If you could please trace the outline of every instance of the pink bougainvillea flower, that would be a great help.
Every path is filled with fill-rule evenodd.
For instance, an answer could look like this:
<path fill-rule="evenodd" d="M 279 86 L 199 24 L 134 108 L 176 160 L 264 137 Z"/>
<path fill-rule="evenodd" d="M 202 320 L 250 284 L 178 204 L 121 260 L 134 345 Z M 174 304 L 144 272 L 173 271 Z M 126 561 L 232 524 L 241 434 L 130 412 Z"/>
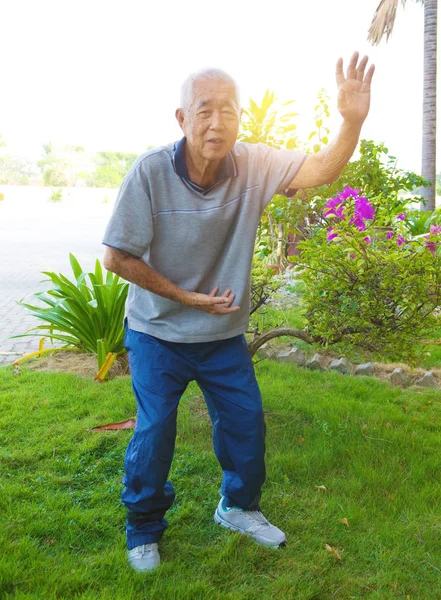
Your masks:
<path fill-rule="evenodd" d="M 368 236 L 367 235 L 364 239 L 365 242 L 368 246 L 371 242 L 371 238 Z"/>
<path fill-rule="evenodd" d="M 406 243 L 406 242 L 405 238 L 401 235 L 398 235 L 397 238 L 397 242 L 398 246 L 401 246 Z"/>
<path fill-rule="evenodd" d="M 327 217 L 331 215 L 335 215 L 337 217 L 342 221 L 344 217 L 344 207 L 340 204 L 342 204 L 342 200 L 337 197 L 336 198 L 330 199 L 325 206 L 324 216 Z"/>
<path fill-rule="evenodd" d="M 425 245 L 432 255 L 434 255 L 438 244 L 434 241 L 428 241 L 424 243 L 426 244 Z M 430 238 L 430 235 L 425 235 L 424 238 L 426 239 Z"/>
<path fill-rule="evenodd" d="M 338 194 L 338 198 L 339 197 L 341 201 L 345 200 L 351 196 L 355 198 L 358 197 L 359 193 L 360 193 L 360 189 L 354 189 L 348 186 L 346 186 L 344 190 Z"/>
<path fill-rule="evenodd" d="M 370 220 L 374 218 L 375 214 L 375 210 L 371 203 L 364 197 L 356 197 L 355 202 L 355 206 L 354 217 L 349 221 L 353 224 L 360 230 L 358 231 L 364 231 L 366 228 L 365 220 Z"/>
<path fill-rule="evenodd" d="M 366 225 L 363 219 L 359 217 L 355 217 L 351 219 L 350 222 L 356 226 L 359 231 L 365 231 L 366 229 Z"/>
<path fill-rule="evenodd" d="M 358 197 L 355 201 L 355 216 L 359 216 L 364 219 L 370 220 L 374 218 L 375 214 L 375 210 L 371 203 L 364 197 Z"/>
<path fill-rule="evenodd" d="M 437 235 L 441 232 L 441 225 L 430 225 L 430 234 Z"/>
<path fill-rule="evenodd" d="M 406 218 L 406 214 L 404 213 L 402 213 L 398 215 L 397 218 L 397 219 L 402 220 L 404 220 Z"/>
<path fill-rule="evenodd" d="M 341 220 L 345 219 L 344 218 L 344 209 L 343 205 L 340 205 L 335 212 L 335 216 Z"/>
<path fill-rule="evenodd" d="M 354 189 L 348 186 L 346 186 L 344 190 L 338 194 L 335 198 L 329 199 L 324 208 L 324 217 L 334 216 L 341 220 L 343 220 L 345 216 L 345 208 L 344 204 L 350 197 L 355 199 L 355 206 L 354 215 L 350 222 L 356 226 L 361 231 L 365 231 L 366 227 L 365 220 L 370 220 L 374 218 L 375 210 L 371 203 L 364 197 L 359 196 L 360 189 Z"/>
<path fill-rule="evenodd" d="M 336 212 L 340 203 L 340 202 L 337 197 L 332 199 L 328 200 L 324 208 L 324 216 L 326 217 L 330 215 L 335 215 Z"/>
<path fill-rule="evenodd" d="M 333 230 L 332 228 L 328 230 L 327 239 L 327 241 L 331 241 L 336 237 L 338 237 L 338 234 L 334 232 L 334 228 Z"/>
<path fill-rule="evenodd" d="M 431 253 L 433 256 L 435 253 L 437 245 L 436 242 L 427 241 L 429 242 L 425 242 L 425 244 L 428 249 Z"/>
<path fill-rule="evenodd" d="M 392 231 L 388 231 L 386 235 L 386 237 L 388 240 L 392 238 L 394 234 L 393 233 Z"/>

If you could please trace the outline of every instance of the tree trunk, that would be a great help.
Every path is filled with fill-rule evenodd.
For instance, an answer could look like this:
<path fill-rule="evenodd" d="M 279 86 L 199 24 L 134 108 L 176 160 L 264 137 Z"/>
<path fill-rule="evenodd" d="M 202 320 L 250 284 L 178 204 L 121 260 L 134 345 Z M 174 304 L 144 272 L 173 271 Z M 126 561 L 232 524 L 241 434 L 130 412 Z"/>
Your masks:
<path fill-rule="evenodd" d="M 425 0 L 424 5 L 424 80 L 423 103 L 423 128 L 422 151 L 422 174 L 425 179 L 431 182 L 431 186 L 422 190 L 422 195 L 425 200 L 425 205 L 420 206 L 422 210 L 431 211 L 435 210 L 436 168 L 436 80 L 437 58 L 437 0 Z"/>
<path fill-rule="evenodd" d="M 262 345 L 268 341 L 277 337 L 287 336 L 295 337 L 311 344 L 315 341 L 312 337 L 307 328 L 301 330 L 288 327 L 280 327 L 268 331 L 257 336 L 255 335 L 253 340 L 248 345 L 248 349 L 252 357 Z"/>
<path fill-rule="evenodd" d="M 278 272 L 280 273 L 282 272 L 282 268 L 283 246 L 283 239 L 284 231 L 283 224 L 279 224 L 278 227 L 278 234 L 277 255 L 277 261 Z"/>

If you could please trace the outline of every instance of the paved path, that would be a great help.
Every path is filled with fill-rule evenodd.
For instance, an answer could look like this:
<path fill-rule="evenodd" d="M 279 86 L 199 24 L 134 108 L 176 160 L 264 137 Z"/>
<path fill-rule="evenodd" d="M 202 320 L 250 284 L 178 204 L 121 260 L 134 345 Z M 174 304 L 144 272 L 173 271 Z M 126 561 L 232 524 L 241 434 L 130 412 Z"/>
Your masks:
<path fill-rule="evenodd" d="M 115 192 L 106 193 L 111 199 L 105 204 L 106 190 L 66 190 L 64 200 L 60 203 L 47 202 L 50 192 L 48 188 L 15 188 L 9 187 L 0 189 L 5 195 L 5 200 L 0 203 L 0 365 L 10 364 L 19 356 L 38 349 L 39 337 L 11 339 L 11 336 L 17 335 L 40 323 L 23 307 L 16 304 L 20 299 L 32 303 L 34 293 L 48 288 L 51 284 L 41 283 L 46 277 L 40 273 L 45 270 L 60 272 L 72 279 L 68 252 L 74 253 L 84 270 L 92 270 L 96 258 L 102 260 L 103 250 L 101 239 L 112 208 Z"/>

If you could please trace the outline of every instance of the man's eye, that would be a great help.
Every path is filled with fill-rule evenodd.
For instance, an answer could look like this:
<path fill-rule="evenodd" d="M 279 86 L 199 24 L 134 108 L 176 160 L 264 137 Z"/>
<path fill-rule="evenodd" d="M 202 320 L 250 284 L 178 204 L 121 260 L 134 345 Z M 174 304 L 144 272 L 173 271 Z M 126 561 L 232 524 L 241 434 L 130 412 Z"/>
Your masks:
<path fill-rule="evenodd" d="M 209 116 L 210 112 L 207 110 L 203 111 L 201 111 L 197 114 L 200 116 L 205 117 Z"/>

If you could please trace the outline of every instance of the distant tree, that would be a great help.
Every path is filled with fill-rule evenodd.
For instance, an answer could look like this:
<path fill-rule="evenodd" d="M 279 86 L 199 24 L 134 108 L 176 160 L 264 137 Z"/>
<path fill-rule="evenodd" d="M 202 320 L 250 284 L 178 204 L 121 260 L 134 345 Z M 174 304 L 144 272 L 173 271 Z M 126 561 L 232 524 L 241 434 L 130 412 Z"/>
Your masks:
<path fill-rule="evenodd" d="M 119 187 L 124 177 L 127 173 L 138 155 L 131 153 L 113 152 L 103 151 L 98 153 L 95 159 L 97 166 L 96 170 L 92 173 L 88 179 L 88 184 L 94 187 L 115 188 Z"/>
<path fill-rule="evenodd" d="M 31 179 L 37 176 L 37 170 L 34 161 L 22 156 L 15 156 L 4 154 L 6 155 L 0 155 L 0 184 L 27 185 Z"/>
<path fill-rule="evenodd" d="M 38 163 L 42 171 L 43 179 L 45 186 L 57 187 L 71 185 L 76 185 L 79 179 L 86 179 L 91 169 L 91 161 L 89 157 L 82 146 L 66 145 L 55 146 L 51 141 L 42 145 L 42 157 Z"/>
<path fill-rule="evenodd" d="M 29 179 L 37 175 L 36 164 L 31 160 L 21 156 L 16 156 L 9 154 L 2 150 L 0 153 L 0 184 L 25 185 L 29 183 Z M 3 138 L 2 134 L 0 134 L 0 148 L 5 148 L 7 145 Z"/>
<path fill-rule="evenodd" d="M 66 161 L 58 154 L 52 142 L 49 142 L 42 145 L 43 152 L 42 153 L 42 157 L 37 165 L 41 168 L 43 177 L 44 185 L 53 187 L 66 186 L 68 182 L 66 173 L 67 167 Z"/>

